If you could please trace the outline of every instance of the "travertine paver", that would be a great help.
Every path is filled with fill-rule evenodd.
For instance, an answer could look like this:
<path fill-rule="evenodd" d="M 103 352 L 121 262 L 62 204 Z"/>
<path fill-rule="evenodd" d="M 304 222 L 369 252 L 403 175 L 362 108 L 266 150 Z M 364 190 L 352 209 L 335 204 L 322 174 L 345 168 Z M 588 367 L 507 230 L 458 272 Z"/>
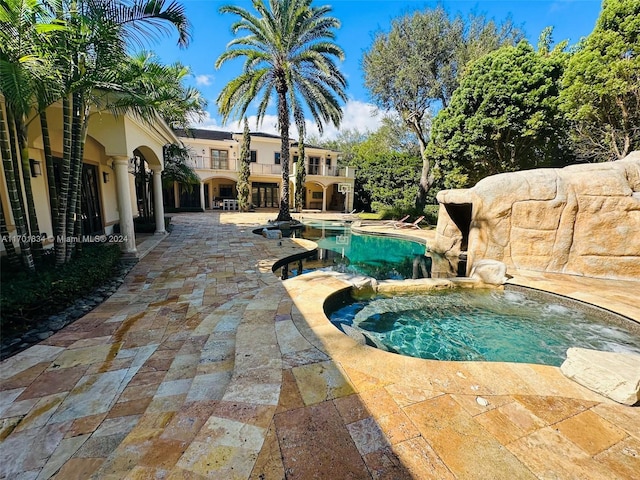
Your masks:
<path fill-rule="evenodd" d="M 109 300 L 64 330 L 0 364 L 0 478 L 22 479 L 151 478 L 279 479 L 336 478 L 450 479 L 457 478 L 635 478 L 640 470 L 640 408 L 615 404 L 563 377 L 558 368 L 534 365 L 429 361 L 398 356 L 356 344 L 329 324 L 321 308 L 325 297 L 348 284 L 338 275 L 315 273 L 280 282 L 270 269 L 274 261 L 310 246 L 303 242 L 267 240 L 250 232 L 272 214 L 208 213 L 174 215 L 175 230 L 134 267 L 121 288 Z M 640 282 L 614 283 L 516 271 L 513 281 L 599 302 L 640 320 L 634 296 Z M 430 231 L 406 232 L 429 240 Z"/>

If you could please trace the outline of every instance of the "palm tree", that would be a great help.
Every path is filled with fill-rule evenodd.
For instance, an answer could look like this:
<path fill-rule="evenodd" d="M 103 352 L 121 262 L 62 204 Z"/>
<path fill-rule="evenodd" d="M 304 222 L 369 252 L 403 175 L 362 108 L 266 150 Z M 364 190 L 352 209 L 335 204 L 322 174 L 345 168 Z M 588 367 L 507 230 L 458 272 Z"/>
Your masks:
<path fill-rule="evenodd" d="M 259 98 L 257 114 L 258 123 L 262 122 L 274 90 L 276 95 L 278 123 L 281 138 L 282 188 L 278 221 L 291 221 L 289 206 L 289 136 L 290 118 L 292 111 L 295 117 L 302 116 L 303 107 L 302 100 L 318 125 L 321 133 L 324 122 L 330 122 L 338 126 L 342 118 L 339 100 L 346 101 L 346 80 L 333 59 L 343 60 L 345 54 L 333 41 L 335 37 L 333 30 L 341 25 L 335 17 L 326 16 L 332 9 L 328 6 L 313 7 L 310 0 L 268 0 L 267 4 L 262 0 L 254 0 L 253 5 L 259 16 L 235 5 L 223 6 L 219 11 L 237 15 L 240 19 L 231 26 L 234 34 L 246 31 L 248 35 L 231 40 L 229 47 L 216 61 L 216 69 L 229 60 L 241 57 L 246 57 L 242 73 L 224 87 L 217 99 L 218 106 L 225 122 L 232 117 L 239 119 L 245 116 L 248 108 L 255 99 Z"/>
<path fill-rule="evenodd" d="M 32 248 L 36 258 L 41 257 L 42 247 L 31 182 L 27 136 L 27 126 L 36 99 L 45 92 L 55 91 L 54 79 L 45 51 L 51 32 L 61 30 L 63 26 L 55 23 L 42 2 L 38 0 L 5 0 L 0 3 L 0 88 L 6 107 L 6 117 L 0 119 L 2 130 L 1 134 L 6 136 L 7 143 L 3 158 L 8 189 L 11 193 L 11 210 L 21 238 L 29 238 L 29 242 L 21 241 L 21 254 L 27 270 L 34 271 L 35 267 L 32 256 Z M 18 176 L 22 171 L 22 183 Z"/>
<path fill-rule="evenodd" d="M 63 119 L 63 159 L 60 170 L 60 189 L 53 188 L 50 192 L 57 201 L 51 201 L 54 218 L 55 239 L 63 239 L 80 233 L 80 183 L 84 147 L 91 108 L 104 109 L 107 97 L 104 92 L 121 90 L 118 74 L 130 46 L 175 28 L 179 35 L 178 45 L 186 46 L 189 39 L 189 24 L 184 14 L 184 7 L 175 1 L 157 0 L 135 0 L 131 2 L 108 0 L 1 0 L 0 7 L 0 80 L 7 107 L 7 114 L 18 120 L 28 114 L 40 114 L 46 158 L 48 148 L 47 117 L 42 112 L 55 101 L 62 101 Z M 56 264 L 65 263 L 73 252 L 65 241 L 55 242 Z M 45 67 L 49 74 L 44 82 L 34 68 L 28 69 L 24 65 Z M 48 178 L 53 179 L 52 165 L 47 157 Z M 52 79 L 57 80 L 57 88 L 46 88 Z M 21 52 L 11 46 L 15 44 L 22 48 Z M 15 138 L 7 129 L 7 138 Z M 27 191 L 27 202 L 33 196 Z M 42 33 L 48 33 L 45 43 Z M 16 43 L 13 38 L 20 38 L 21 42 Z M 15 122 L 20 135 L 20 124 Z"/>
<path fill-rule="evenodd" d="M 172 128 L 187 129 L 190 122 L 203 119 L 207 101 L 197 89 L 183 85 L 183 80 L 191 74 L 190 68 L 178 62 L 168 65 L 161 64 L 154 52 L 142 51 L 127 58 L 118 70 L 117 89 L 109 92 L 106 101 L 106 108 L 116 114 L 127 113 L 134 114 L 143 121 L 153 119 L 157 113 Z"/>
<path fill-rule="evenodd" d="M 55 226 L 57 240 L 80 234 L 80 184 L 84 148 L 91 109 L 104 110 L 109 98 L 107 92 L 120 91 L 119 76 L 122 65 L 127 56 L 127 50 L 132 43 L 140 43 L 174 26 L 179 34 L 178 44 L 185 46 L 189 39 L 189 24 L 184 14 L 184 8 L 175 1 L 165 7 L 166 0 L 137 0 L 132 3 L 107 0 L 51 0 L 52 9 L 57 18 L 66 25 L 67 29 L 57 35 L 56 50 L 50 53 L 56 58 L 57 67 L 61 74 L 63 85 L 61 98 L 63 109 L 63 160 L 61 166 L 61 185 Z M 74 243 L 56 242 L 56 263 L 60 264 L 70 260 Z"/>

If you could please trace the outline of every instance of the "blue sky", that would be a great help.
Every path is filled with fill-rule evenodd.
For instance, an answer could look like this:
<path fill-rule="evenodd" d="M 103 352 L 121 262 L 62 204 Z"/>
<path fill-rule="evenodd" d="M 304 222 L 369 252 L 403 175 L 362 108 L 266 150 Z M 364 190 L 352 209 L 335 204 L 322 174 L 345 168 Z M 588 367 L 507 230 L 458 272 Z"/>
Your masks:
<path fill-rule="evenodd" d="M 500 22 L 510 15 L 514 24 L 522 28 L 530 42 L 536 45 L 539 33 L 547 26 L 554 26 L 554 41 L 568 39 L 572 45 L 592 31 L 601 8 L 601 0 L 510 0 L 471 1 L 457 0 L 440 2 L 417 0 L 394 1 L 382 0 L 315 0 L 314 5 L 332 5 L 332 14 L 341 21 L 342 26 L 336 33 L 336 42 L 345 50 L 346 59 L 340 66 L 349 83 L 347 92 L 349 99 L 344 109 L 343 128 L 374 131 L 381 119 L 373 115 L 368 94 L 364 87 L 361 66 L 362 54 L 370 47 L 374 34 L 379 31 L 388 31 L 392 19 L 414 11 L 435 7 L 439 2 L 452 14 L 460 13 L 464 16 L 471 12 L 483 14 Z M 198 127 L 204 128 L 242 130 L 234 124 L 222 126 L 215 102 L 217 95 L 227 82 L 239 74 L 241 66 L 240 62 L 229 62 L 217 71 L 213 64 L 232 38 L 230 26 L 236 17 L 229 14 L 221 14 L 217 11 L 221 5 L 235 4 L 251 10 L 251 1 L 180 0 L 185 5 L 187 15 L 192 24 L 193 39 L 188 49 L 179 49 L 175 44 L 176 37 L 164 39 L 151 47 L 165 64 L 179 61 L 191 68 L 193 75 L 188 82 L 198 88 L 209 102 L 208 117 Z M 276 134 L 275 115 L 268 115 L 259 130 Z M 336 135 L 336 129 L 330 126 L 324 129 L 326 138 Z M 255 129 L 255 118 L 249 117 L 251 129 Z M 310 123 L 310 134 L 315 129 Z"/>

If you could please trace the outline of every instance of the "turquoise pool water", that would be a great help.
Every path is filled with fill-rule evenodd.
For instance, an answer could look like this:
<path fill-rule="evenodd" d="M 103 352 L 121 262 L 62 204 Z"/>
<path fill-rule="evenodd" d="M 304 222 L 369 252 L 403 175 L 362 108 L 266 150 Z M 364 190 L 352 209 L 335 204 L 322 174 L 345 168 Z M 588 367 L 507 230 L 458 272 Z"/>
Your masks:
<path fill-rule="evenodd" d="M 564 361 L 568 347 L 579 347 L 616 352 L 640 352 L 640 333 L 636 325 L 622 319 L 615 321 L 587 308 L 567 303 L 558 297 L 531 295 L 520 291 L 482 290 L 462 290 L 416 295 L 398 296 L 391 298 L 379 297 L 366 301 L 345 300 L 327 313 L 333 323 L 340 329 L 344 324 L 361 331 L 368 339 L 369 343 L 399 354 L 428 359 L 468 361 L 499 361 L 542 364 L 558 366 Z"/>
<path fill-rule="evenodd" d="M 320 222 L 304 223 L 304 228 L 292 233 L 296 236 L 315 241 L 318 245 L 318 252 L 316 256 L 303 260 L 301 274 L 320 268 L 325 268 L 338 271 L 369 276 L 378 279 L 399 279 L 412 278 L 415 260 L 425 256 L 426 244 L 393 237 L 352 233 L 348 223 L 326 221 Z M 289 268 L 293 275 L 299 274 L 297 262 L 293 262 Z"/>

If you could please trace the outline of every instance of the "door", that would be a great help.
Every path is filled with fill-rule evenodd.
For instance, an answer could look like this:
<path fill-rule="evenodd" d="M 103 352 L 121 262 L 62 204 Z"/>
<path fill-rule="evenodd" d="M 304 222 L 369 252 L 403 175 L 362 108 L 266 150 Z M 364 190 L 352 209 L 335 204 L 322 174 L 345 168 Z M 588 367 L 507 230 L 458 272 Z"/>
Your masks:
<path fill-rule="evenodd" d="M 279 188 L 277 183 L 260 183 L 254 182 L 252 185 L 252 202 L 255 207 L 266 207 L 277 208 L 279 205 Z"/>
<path fill-rule="evenodd" d="M 101 213 L 101 207 L 98 186 L 98 170 L 95 165 L 83 164 L 81 196 L 82 226 L 84 235 L 90 235 L 103 234 L 104 230 Z"/>

